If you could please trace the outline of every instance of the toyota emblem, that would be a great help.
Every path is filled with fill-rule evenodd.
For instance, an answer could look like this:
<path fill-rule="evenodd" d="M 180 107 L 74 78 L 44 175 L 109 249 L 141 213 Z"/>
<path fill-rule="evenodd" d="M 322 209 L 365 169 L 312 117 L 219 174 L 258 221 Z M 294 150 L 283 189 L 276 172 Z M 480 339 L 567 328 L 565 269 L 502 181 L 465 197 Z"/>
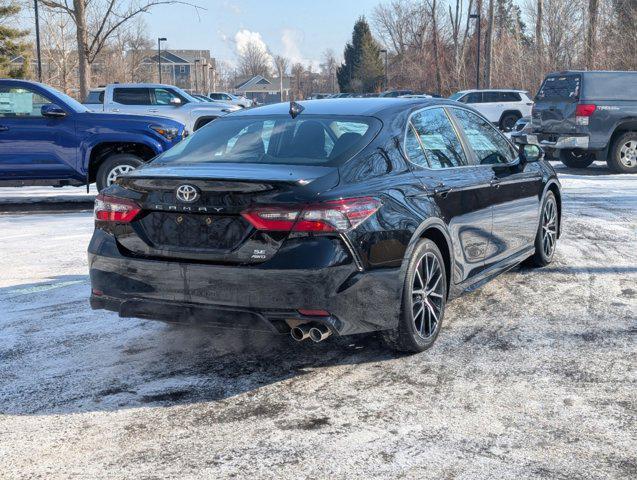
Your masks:
<path fill-rule="evenodd" d="M 176 191 L 176 197 L 179 201 L 187 203 L 191 203 L 195 201 L 199 198 L 199 193 L 198 189 L 194 186 L 185 184 L 178 187 Z"/>

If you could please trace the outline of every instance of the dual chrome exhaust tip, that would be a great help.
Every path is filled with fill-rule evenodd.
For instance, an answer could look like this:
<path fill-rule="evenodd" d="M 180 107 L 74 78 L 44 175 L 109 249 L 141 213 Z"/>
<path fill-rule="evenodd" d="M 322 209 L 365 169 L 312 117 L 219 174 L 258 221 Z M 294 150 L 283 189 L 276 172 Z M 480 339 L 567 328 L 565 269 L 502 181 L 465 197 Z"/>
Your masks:
<path fill-rule="evenodd" d="M 317 343 L 322 341 L 329 337 L 332 333 L 332 330 L 327 326 L 320 324 L 316 324 L 306 323 L 293 327 L 290 332 L 291 336 L 297 341 L 301 342 L 308 338 Z"/>

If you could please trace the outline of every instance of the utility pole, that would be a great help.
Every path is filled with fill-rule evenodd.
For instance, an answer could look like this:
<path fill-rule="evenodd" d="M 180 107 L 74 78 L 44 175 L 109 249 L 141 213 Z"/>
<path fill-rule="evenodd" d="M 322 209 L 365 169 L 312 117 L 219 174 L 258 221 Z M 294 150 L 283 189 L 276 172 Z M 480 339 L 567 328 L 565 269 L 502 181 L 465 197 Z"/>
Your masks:
<path fill-rule="evenodd" d="M 166 41 L 167 39 L 163 37 L 159 37 L 161 38 L 158 38 L 158 58 L 159 82 L 161 85 L 162 81 L 162 74 L 161 55 L 161 43 L 162 41 Z"/>
<path fill-rule="evenodd" d="M 39 17 L 39 13 L 38 0 L 34 0 L 35 25 L 36 43 L 37 56 L 38 78 L 39 82 L 42 82 L 42 72 L 41 51 L 40 40 Z"/>
<path fill-rule="evenodd" d="M 468 17 L 477 21 L 477 48 L 476 69 L 476 89 L 480 89 L 480 54 L 481 32 L 481 17 L 480 12 L 476 14 L 472 14 Z"/>

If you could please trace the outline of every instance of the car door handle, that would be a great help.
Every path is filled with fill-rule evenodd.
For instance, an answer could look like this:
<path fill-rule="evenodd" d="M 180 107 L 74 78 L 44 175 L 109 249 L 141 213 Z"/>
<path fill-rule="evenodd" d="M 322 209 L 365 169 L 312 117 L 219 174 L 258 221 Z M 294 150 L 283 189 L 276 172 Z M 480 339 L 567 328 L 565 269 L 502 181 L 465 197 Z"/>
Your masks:
<path fill-rule="evenodd" d="M 159 111 L 156 109 L 149 109 L 148 111 L 151 113 L 156 113 Z"/>
<path fill-rule="evenodd" d="M 434 188 L 434 194 L 439 197 L 444 198 L 452 191 L 452 187 L 450 187 L 442 185 L 443 186 L 438 186 Z"/>
<path fill-rule="evenodd" d="M 111 112 L 120 112 L 120 109 L 115 108 L 111 110 L 113 111 Z"/>
<path fill-rule="evenodd" d="M 8 126 L 0 125 L 0 131 L 8 131 L 9 129 L 9 127 Z"/>

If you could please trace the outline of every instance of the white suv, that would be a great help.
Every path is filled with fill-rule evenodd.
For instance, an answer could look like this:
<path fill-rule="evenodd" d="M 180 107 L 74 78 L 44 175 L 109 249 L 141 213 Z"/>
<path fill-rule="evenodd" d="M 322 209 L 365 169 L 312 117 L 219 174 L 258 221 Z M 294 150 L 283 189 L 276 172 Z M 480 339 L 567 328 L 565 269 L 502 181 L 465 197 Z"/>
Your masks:
<path fill-rule="evenodd" d="M 468 90 L 456 92 L 449 98 L 472 106 L 490 121 L 498 125 L 502 131 L 510 132 L 519 118 L 530 116 L 533 105 L 533 100 L 528 96 L 528 92 L 521 90 L 501 90 Z"/>

